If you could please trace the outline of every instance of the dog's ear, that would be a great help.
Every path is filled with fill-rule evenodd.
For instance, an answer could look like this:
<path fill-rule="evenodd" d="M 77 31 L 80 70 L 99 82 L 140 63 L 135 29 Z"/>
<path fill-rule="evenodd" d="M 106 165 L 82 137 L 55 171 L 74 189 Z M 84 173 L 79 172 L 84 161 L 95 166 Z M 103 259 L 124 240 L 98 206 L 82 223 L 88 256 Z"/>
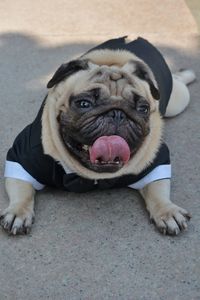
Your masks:
<path fill-rule="evenodd" d="M 159 100 L 160 98 L 160 94 L 158 88 L 156 86 L 155 80 L 152 72 L 149 68 L 149 67 L 142 63 L 137 61 L 138 62 L 134 62 L 135 66 L 135 69 L 134 74 L 140 78 L 140 79 L 144 80 L 149 84 L 151 93 L 154 99 Z"/>
<path fill-rule="evenodd" d="M 47 87 L 47 88 L 51 88 L 69 76 L 81 70 L 86 70 L 88 67 L 88 61 L 86 60 L 73 60 L 68 63 L 62 64 L 55 73 L 50 81 L 48 82 Z"/>

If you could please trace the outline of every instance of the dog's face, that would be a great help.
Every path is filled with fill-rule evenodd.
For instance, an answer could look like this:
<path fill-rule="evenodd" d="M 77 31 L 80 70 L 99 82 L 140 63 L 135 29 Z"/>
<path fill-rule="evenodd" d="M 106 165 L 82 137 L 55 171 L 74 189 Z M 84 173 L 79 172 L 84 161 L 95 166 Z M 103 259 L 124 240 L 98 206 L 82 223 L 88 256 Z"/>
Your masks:
<path fill-rule="evenodd" d="M 118 57 L 113 57 L 112 53 L 110 61 L 107 54 L 98 61 L 98 50 L 97 53 L 97 60 L 89 55 L 80 59 L 61 66 L 48 84 L 48 87 L 52 88 L 50 95 L 54 95 L 56 104 L 54 106 L 57 131 L 60 141 L 71 161 L 73 161 L 73 165 L 77 163 L 82 171 L 87 170 L 100 174 L 117 174 L 128 168 L 139 154 L 142 148 L 146 147 L 148 138 L 152 131 L 151 116 L 156 110 L 159 93 L 153 75 L 147 66 L 141 61 L 132 57 L 124 60 Z M 158 146 L 156 141 L 154 152 Z"/>

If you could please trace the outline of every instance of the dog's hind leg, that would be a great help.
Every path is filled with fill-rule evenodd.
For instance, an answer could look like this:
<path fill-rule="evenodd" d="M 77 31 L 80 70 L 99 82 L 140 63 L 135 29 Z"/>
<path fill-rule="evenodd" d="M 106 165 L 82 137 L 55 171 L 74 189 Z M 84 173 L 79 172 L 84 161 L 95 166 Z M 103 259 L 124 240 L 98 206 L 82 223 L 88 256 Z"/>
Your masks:
<path fill-rule="evenodd" d="M 190 101 L 190 96 L 189 91 L 187 85 L 194 81 L 196 77 L 193 71 L 191 70 L 184 70 L 173 74 L 173 86 L 171 95 L 167 108 L 165 115 L 165 117 L 172 117 L 177 115 L 181 113 L 188 105 Z"/>
<path fill-rule="evenodd" d="M 0 213 L 0 224 L 7 232 L 15 235 L 21 233 L 29 233 L 32 224 L 34 219 L 34 199 L 35 191 L 32 185 L 28 182 L 22 180 L 11 178 L 6 178 L 5 184 L 7 193 L 10 201 L 9 206 L 4 211 Z"/>

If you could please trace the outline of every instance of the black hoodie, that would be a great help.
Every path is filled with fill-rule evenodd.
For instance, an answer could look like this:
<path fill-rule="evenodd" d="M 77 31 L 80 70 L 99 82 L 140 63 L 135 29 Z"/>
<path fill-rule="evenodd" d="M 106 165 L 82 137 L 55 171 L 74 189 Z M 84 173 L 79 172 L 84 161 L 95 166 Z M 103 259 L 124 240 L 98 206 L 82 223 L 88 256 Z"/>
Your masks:
<path fill-rule="evenodd" d="M 62 166 L 50 156 L 44 154 L 41 139 L 41 121 L 45 100 L 42 105 L 35 120 L 22 131 L 16 138 L 12 147 L 8 150 L 5 172 L 5 177 L 15 178 L 30 182 L 34 188 L 39 190 L 45 186 L 52 186 L 74 192 L 84 192 L 98 189 L 119 188 L 127 186 L 137 189 L 141 189 L 147 184 L 156 180 L 166 179 L 171 177 L 171 168 L 168 148 L 163 142 L 153 162 L 144 170 L 139 174 L 135 175 L 131 174 L 112 179 L 95 180 L 91 180 L 81 177 L 69 170 L 64 170 Z M 159 107 L 161 115 L 164 115 L 170 96 L 172 88 L 172 77 L 169 69 L 164 59 L 158 50 L 146 40 L 139 38 L 126 45 L 124 38 L 120 38 L 107 41 L 89 51 L 100 49 L 110 49 L 114 50 L 123 49 L 130 51 L 143 60 L 151 69 L 157 81 L 160 94 L 160 103 Z"/>

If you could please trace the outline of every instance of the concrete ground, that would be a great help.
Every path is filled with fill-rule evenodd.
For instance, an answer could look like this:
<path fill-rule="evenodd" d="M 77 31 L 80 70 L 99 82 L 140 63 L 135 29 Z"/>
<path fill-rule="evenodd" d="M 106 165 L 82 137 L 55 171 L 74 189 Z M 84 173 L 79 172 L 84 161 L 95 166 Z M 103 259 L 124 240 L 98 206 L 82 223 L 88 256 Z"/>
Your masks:
<path fill-rule="evenodd" d="M 165 137 L 170 147 L 173 168 L 172 199 L 179 205 L 189 210 L 193 216 L 188 230 L 177 237 L 161 236 L 150 222 L 142 200 L 136 192 L 126 189 L 76 195 L 50 189 L 38 193 L 36 203 L 36 221 L 29 236 L 9 237 L 0 229 L 0 299 L 19 300 L 45 299 L 94 300 L 119 299 L 126 300 L 177 300 L 200 299 L 200 206 L 199 202 L 200 186 L 200 132 L 200 101 L 199 97 L 200 83 L 200 59 L 198 26 L 186 3 L 181 0 L 145 0 L 107 0 L 76 0 L 51 0 L 47 1 L 5 0 L 0 2 L 0 99 L 1 103 L 0 128 L 1 135 L 0 162 L 1 185 L 0 194 L 0 209 L 6 208 L 8 201 L 4 189 L 3 169 L 6 153 L 17 133 L 27 124 L 32 121 L 46 93 L 46 83 L 56 69 L 60 64 L 90 48 L 97 43 L 109 38 L 128 34 L 133 38 L 139 35 L 156 44 L 166 58 L 172 70 L 183 68 L 192 68 L 196 71 L 197 81 L 190 86 L 191 96 L 191 103 L 185 112 L 176 118 L 166 121 L 166 132 Z"/>

